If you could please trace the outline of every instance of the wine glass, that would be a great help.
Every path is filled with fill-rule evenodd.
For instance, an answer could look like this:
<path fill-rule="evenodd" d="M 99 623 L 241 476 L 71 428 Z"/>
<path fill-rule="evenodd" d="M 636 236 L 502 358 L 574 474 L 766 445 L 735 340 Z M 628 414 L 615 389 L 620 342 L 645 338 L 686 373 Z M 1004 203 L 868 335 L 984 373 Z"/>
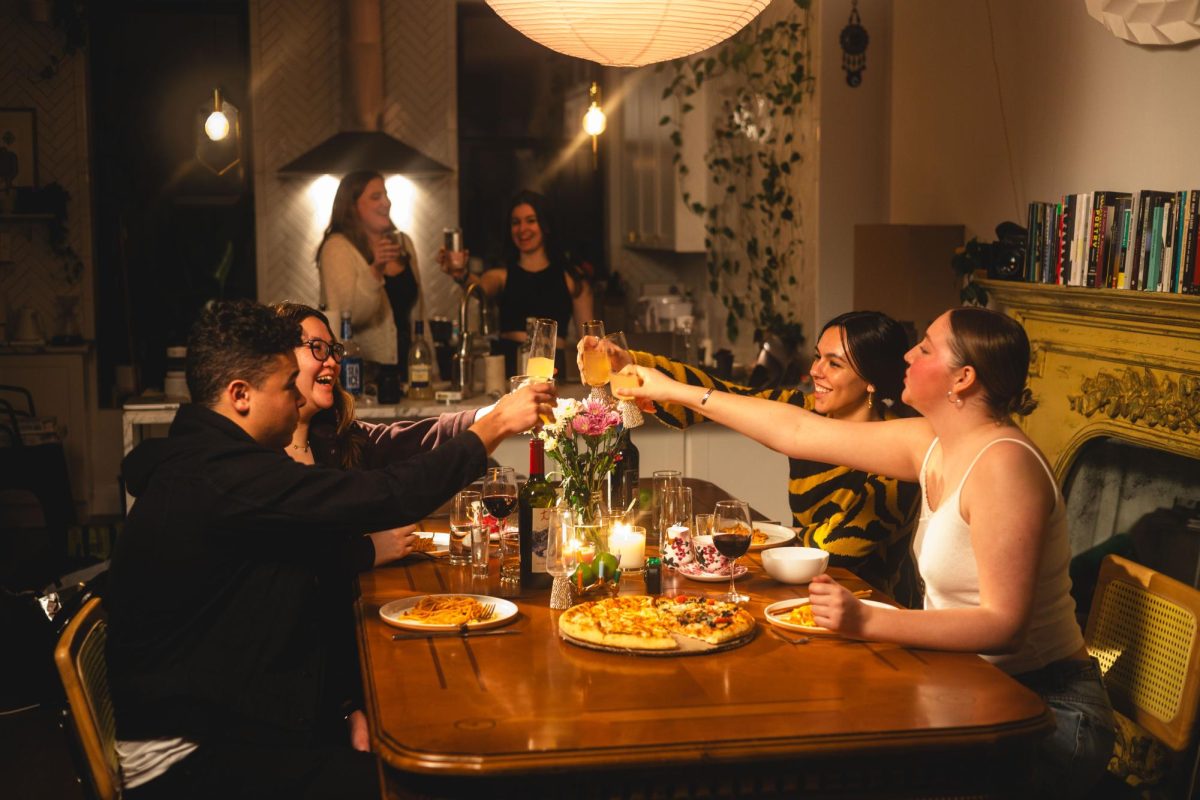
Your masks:
<path fill-rule="evenodd" d="M 735 584 L 736 564 L 737 559 L 748 551 L 752 537 L 752 530 L 749 506 L 745 501 L 731 500 L 724 500 L 716 503 L 714 509 L 713 543 L 717 550 L 729 560 L 730 580 L 730 591 L 727 598 L 729 602 L 736 603 L 748 602 L 750 598 L 737 592 Z"/>
<path fill-rule="evenodd" d="M 554 377 L 554 365 L 557 340 L 557 321 L 550 319 L 540 318 L 534 321 L 528 360 L 526 367 L 526 373 L 531 377 L 547 379 Z"/>
<path fill-rule="evenodd" d="M 507 520 L 517 506 L 517 484 L 514 467 L 495 467 L 488 468 L 483 481 L 482 496 L 483 504 L 490 514 L 500 522 L 502 552 L 501 573 L 503 578 L 505 572 L 505 555 L 503 547 L 504 536 L 508 529 Z M 509 572 L 513 571 L 509 563 Z M 519 562 L 516 568 L 519 573 Z"/>
<path fill-rule="evenodd" d="M 588 385 L 596 389 L 603 387 L 609 382 L 610 369 L 609 360 L 601 345 L 601 341 L 605 336 L 604 322 L 597 320 L 593 320 L 582 324 L 581 329 L 585 340 L 589 337 L 594 338 L 596 342 L 586 342 L 581 356 L 581 371 L 584 382 Z"/>
<path fill-rule="evenodd" d="M 661 553 L 666 544 L 665 532 L 671 523 L 666 521 L 670 514 L 669 509 L 672 503 L 671 496 L 682 484 L 682 475 L 680 471 L 667 469 L 653 471 L 653 482 L 652 531 Z"/>

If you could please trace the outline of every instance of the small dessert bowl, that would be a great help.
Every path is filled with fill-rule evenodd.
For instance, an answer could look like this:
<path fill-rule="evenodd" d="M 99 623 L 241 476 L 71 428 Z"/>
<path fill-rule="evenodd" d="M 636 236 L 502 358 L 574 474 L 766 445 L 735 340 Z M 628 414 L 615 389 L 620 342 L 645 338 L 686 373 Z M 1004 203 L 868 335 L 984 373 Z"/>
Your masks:
<path fill-rule="evenodd" d="M 829 553 L 819 548 L 801 547 L 779 547 L 762 551 L 761 555 L 763 566 L 770 576 L 782 582 L 792 584 L 804 584 L 825 571 L 828 565 Z"/>

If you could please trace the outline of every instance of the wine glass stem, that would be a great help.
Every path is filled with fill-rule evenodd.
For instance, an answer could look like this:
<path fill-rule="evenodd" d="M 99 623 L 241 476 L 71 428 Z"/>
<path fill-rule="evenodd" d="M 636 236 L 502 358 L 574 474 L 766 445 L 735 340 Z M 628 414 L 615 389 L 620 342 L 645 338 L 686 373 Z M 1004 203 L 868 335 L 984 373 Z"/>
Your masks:
<path fill-rule="evenodd" d="M 730 560 L 730 598 L 732 602 L 737 602 L 737 594 L 735 582 L 735 576 L 737 561 L 736 557 Z"/>

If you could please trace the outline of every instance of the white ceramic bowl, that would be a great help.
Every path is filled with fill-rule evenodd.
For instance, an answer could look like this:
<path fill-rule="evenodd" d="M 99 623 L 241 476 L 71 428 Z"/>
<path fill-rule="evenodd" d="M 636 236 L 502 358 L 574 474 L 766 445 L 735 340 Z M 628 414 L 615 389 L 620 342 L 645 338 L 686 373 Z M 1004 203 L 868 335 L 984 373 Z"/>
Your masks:
<path fill-rule="evenodd" d="M 793 584 L 802 584 L 807 583 L 827 569 L 829 553 L 818 548 L 802 547 L 778 547 L 761 551 L 762 563 L 768 574 L 781 582 Z"/>

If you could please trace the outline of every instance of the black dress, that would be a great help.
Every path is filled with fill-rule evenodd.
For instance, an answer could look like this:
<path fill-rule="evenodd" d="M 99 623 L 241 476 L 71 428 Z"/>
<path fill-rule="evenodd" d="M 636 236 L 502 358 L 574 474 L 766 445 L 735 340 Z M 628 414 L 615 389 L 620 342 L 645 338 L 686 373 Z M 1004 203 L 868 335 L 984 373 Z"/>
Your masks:
<path fill-rule="evenodd" d="M 526 331 L 526 318 L 531 317 L 554 319 L 557 323 L 559 337 L 565 337 L 573 312 L 573 301 L 566 284 L 565 271 L 562 265 L 552 262 L 546 269 L 536 272 L 529 272 L 516 265 L 508 267 L 504 287 L 499 297 L 501 333 Z M 517 353 L 521 344 L 501 337 L 499 344 L 502 353 L 505 357 L 506 373 L 510 376 L 517 373 Z M 559 375 L 565 374 L 565 353 L 556 349 L 555 365 Z"/>
<path fill-rule="evenodd" d="M 397 364 L 401 382 L 407 381 L 407 359 L 412 340 L 410 325 L 411 311 L 418 298 L 419 289 L 410 264 L 400 275 L 385 276 L 385 289 L 392 311 L 397 333 Z"/>

